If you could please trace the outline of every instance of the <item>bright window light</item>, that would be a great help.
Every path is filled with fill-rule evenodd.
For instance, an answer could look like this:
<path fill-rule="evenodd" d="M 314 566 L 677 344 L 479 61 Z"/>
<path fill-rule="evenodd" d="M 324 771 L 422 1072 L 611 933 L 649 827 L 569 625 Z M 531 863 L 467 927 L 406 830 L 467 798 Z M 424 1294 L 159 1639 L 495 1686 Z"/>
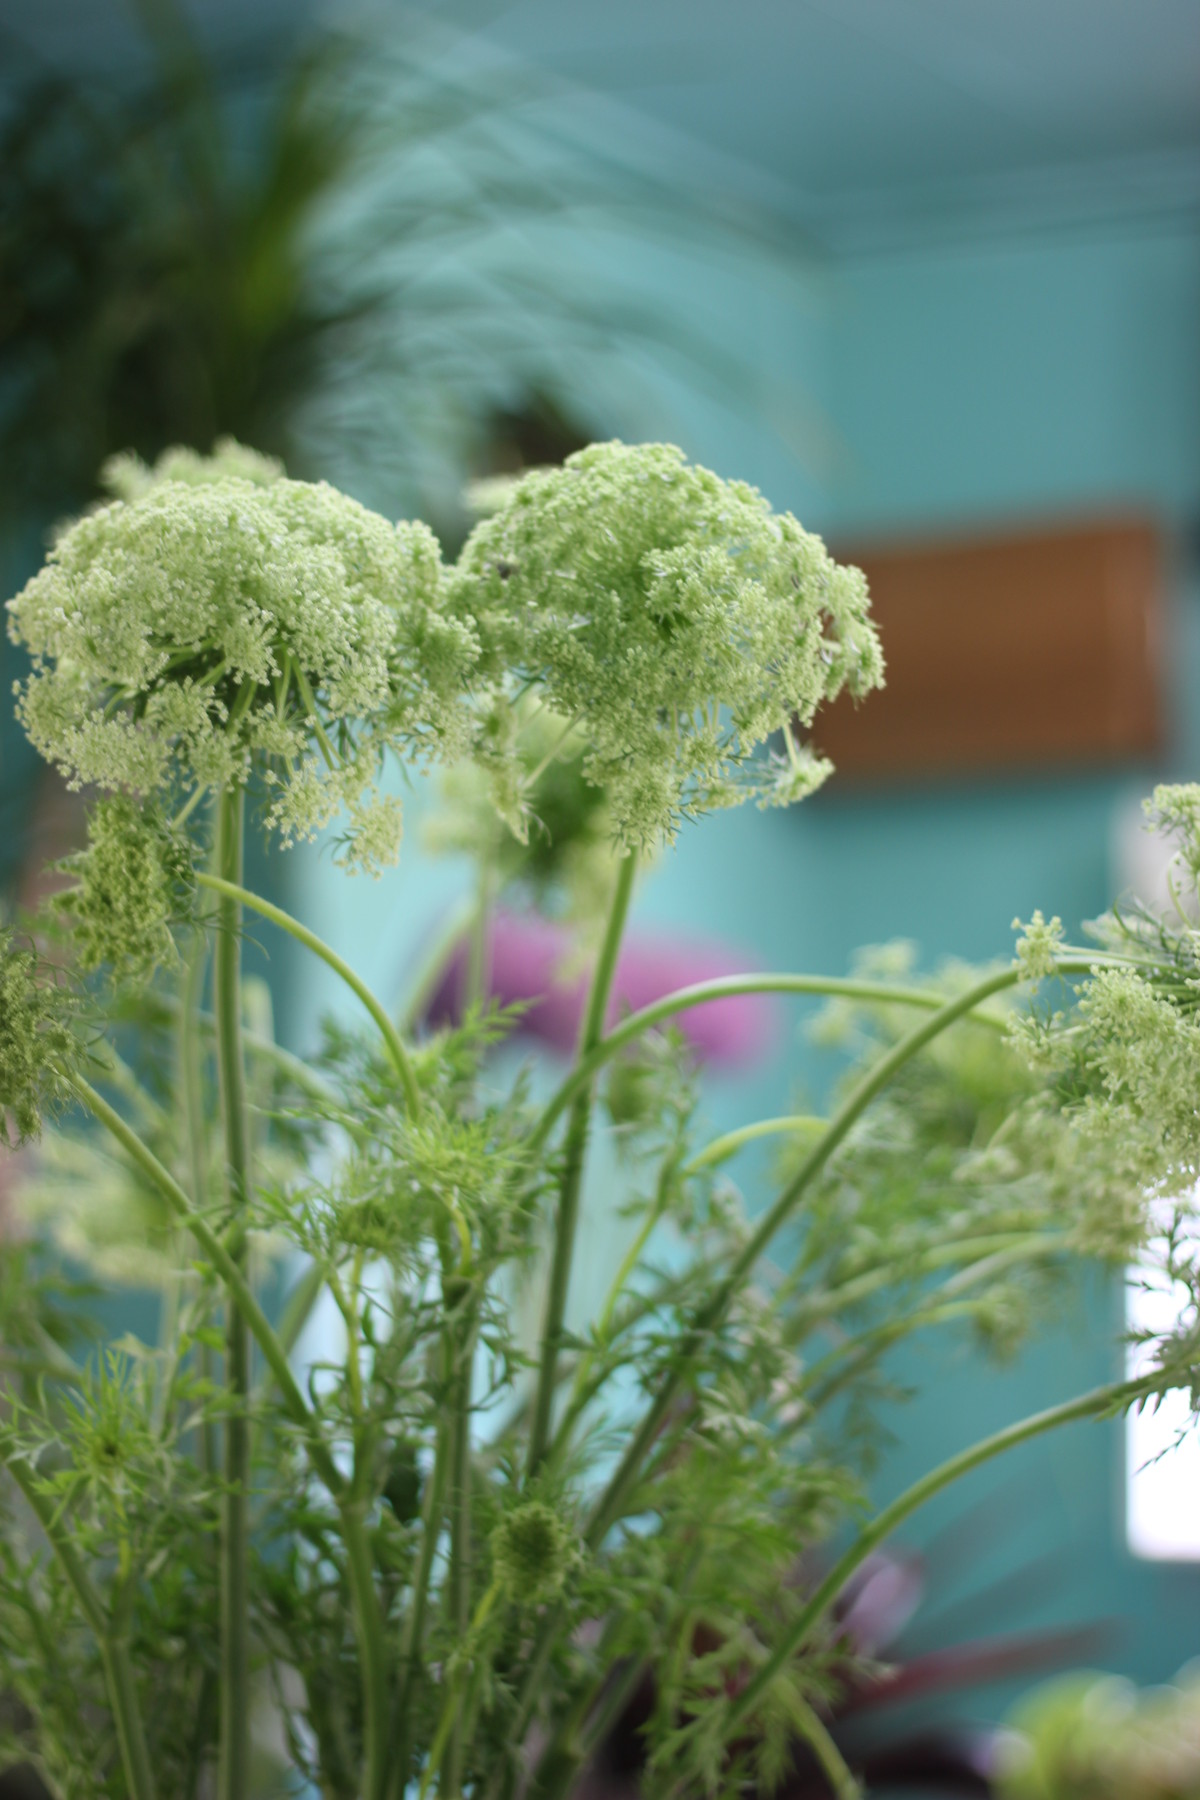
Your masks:
<path fill-rule="evenodd" d="M 1126 1422 L 1126 1527 L 1128 1546 L 1136 1556 L 1157 1560 L 1200 1561 L 1200 1432 L 1191 1419 L 1188 1393 L 1179 1391 L 1168 1394 L 1156 1409 L 1130 1413 Z M 1186 1288 L 1170 1281 L 1162 1271 L 1151 1267 L 1132 1270 L 1127 1287 L 1127 1320 L 1130 1331 L 1163 1334 L 1175 1328 L 1192 1302 Z M 1154 1349 L 1133 1343 L 1127 1352 L 1130 1376 L 1140 1375 L 1151 1359 Z"/>

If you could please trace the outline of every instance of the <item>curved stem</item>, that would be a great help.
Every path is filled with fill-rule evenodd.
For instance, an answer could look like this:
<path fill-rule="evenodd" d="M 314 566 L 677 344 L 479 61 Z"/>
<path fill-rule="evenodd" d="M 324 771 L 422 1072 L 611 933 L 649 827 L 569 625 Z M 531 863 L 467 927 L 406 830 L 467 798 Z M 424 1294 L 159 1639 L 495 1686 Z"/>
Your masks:
<path fill-rule="evenodd" d="M 795 1135 L 803 1134 L 814 1135 L 827 1126 L 828 1121 L 817 1116 L 796 1114 L 763 1119 L 730 1131 L 713 1140 L 692 1158 L 683 1171 L 685 1175 L 697 1173 L 704 1168 L 724 1162 L 745 1144 L 767 1136 L 790 1134 Z"/>
<path fill-rule="evenodd" d="M 731 1701 L 725 1719 L 726 1729 L 736 1726 L 752 1709 L 766 1689 L 800 1647 L 849 1579 L 878 1545 L 923 1504 L 963 1476 L 1006 1451 L 1064 1424 L 1118 1410 L 1152 1390 L 1146 1381 L 1125 1381 L 1108 1385 L 1028 1417 L 993 1434 L 952 1457 L 914 1483 L 876 1516 L 832 1567 L 795 1620 L 745 1686 Z"/>
<path fill-rule="evenodd" d="M 1024 980 L 1021 969 L 1012 968 L 994 973 L 941 1006 L 935 1014 L 904 1036 L 859 1079 L 795 1174 L 760 1221 L 709 1301 L 700 1309 L 682 1341 L 676 1357 L 591 1516 L 586 1539 L 594 1549 L 616 1517 L 698 1351 L 708 1334 L 720 1324 L 731 1302 L 769 1243 L 795 1210 L 804 1193 L 866 1109 L 903 1066 L 943 1032 L 999 992 Z M 1058 964 L 1059 973 L 1086 973 L 1088 965 Z"/>
<path fill-rule="evenodd" d="M 586 1407 L 595 1391 L 592 1374 L 599 1350 L 608 1348 L 607 1337 L 617 1305 L 639 1263 L 648 1240 L 664 1214 L 672 1166 L 669 1161 L 661 1171 L 654 1200 L 626 1252 L 611 1284 L 593 1330 L 594 1346 L 581 1354 L 565 1409 L 551 1441 L 549 1456 L 553 1460 L 567 1443 L 575 1422 Z"/>
<path fill-rule="evenodd" d="M 224 1428 L 224 1478 L 221 1499 L 220 1620 L 220 1727 L 218 1761 L 218 1800 L 248 1800 L 250 1747 L 250 1644 L 249 1621 L 250 1348 L 247 1321 L 235 1297 L 227 1297 L 224 1378 L 228 1407 Z M 244 800 L 241 788 L 225 790 L 218 799 L 216 861 L 221 881 L 214 958 L 214 1006 L 217 1028 L 217 1062 L 229 1209 L 229 1250 L 238 1267 L 244 1274 L 251 1175 L 241 1030 L 241 910 L 236 896 L 241 883 Z"/>
<path fill-rule="evenodd" d="M 814 1362 L 808 1364 L 793 1391 L 796 1400 L 808 1395 L 806 1406 L 796 1408 L 795 1424 L 783 1431 L 784 1438 L 806 1428 L 813 1413 L 819 1412 L 838 1391 L 898 1342 L 922 1330 L 955 1317 L 969 1317 L 978 1310 L 979 1301 L 962 1297 L 1010 1267 L 1034 1263 L 1060 1254 L 1066 1243 L 1065 1234 L 1045 1234 L 983 1257 L 956 1272 L 907 1313 L 887 1319 L 846 1337 Z"/>
<path fill-rule="evenodd" d="M 336 1103 L 337 1096 L 332 1088 L 299 1057 L 271 1039 L 243 1024 L 242 1035 L 243 1050 L 248 1057 L 256 1056 L 271 1063 L 320 1103 L 330 1105 Z M 215 1037 L 216 1022 L 212 1013 L 198 1006 L 193 1013 L 193 1021 L 197 1030 L 209 1037 Z M 182 1010 L 182 1002 L 165 992 L 156 996 L 156 1001 L 167 1011 L 179 1016 Z"/>
<path fill-rule="evenodd" d="M 549 1440 L 558 1358 L 569 1287 L 591 1113 L 591 1078 L 576 1087 L 565 1139 L 563 1169 L 541 1343 L 541 1351 L 530 1433 L 527 1472 L 532 1477 L 543 1461 Z M 595 968 L 581 1029 L 577 1068 L 586 1066 L 600 1044 L 636 871 L 637 857 L 627 852 L 619 866 L 605 934 Z"/>
<path fill-rule="evenodd" d="M 856 1305 L 900 1279 L 913 1279 L 935 1272 L 949 1264 L 979 1258 L 1042 1241 L 1041 1230 L 1025 1229 L 958 1239 L 932 1247 L 915 1258 L 872 1262 L 827 1288 L 816 1298 L 801 1303 L 786 1321 L 786 1342 L 794 1348 L 825 1320 Z M 780 1312 L 790 1292 L 781 1287 L 772 1298 L 770 1312 Z"/>
<path fill-rule="evenodd" d="M 405 1028 L 409 1032 L 421 1022 L 448 961 L 460 942 L 474 927 L 478 910 L 478 895 L 462 902 L 450 912 L 447 922 L 440 926 L 417 964 L 415 973 L 408 972 L 405 977 L 405 998 L 400 1015 Z"/>
<path fill-rule="evenodd" d="M 63 1531 L 56 1512 L 39 1489 L 29 1466 L 16 1457 L 5 1464 L 38 1521 L 100 1649 L 107 1692 L 114 1716 L 125 1779 L 131 1800 L 154 1800 L 155 1785 L 127 1647 L 122 1637 L 115 1636 L 99 1595 L 73 1545 Z"/>
<path fill-rule="evenodd" d="M 237 1304 L 274 1377 L 287 1412 L 306 1437 L 314 1466 L 331 1495 L 339 1498 L 346 1482 L 337 1468 L 296 1381 L 285 1350 L 258 1303 L 249 1282 L 220 1237 L 195 1209 L 176 1181 L 120 1115 L 81 1075 L 63 1075 L 81 1102 L 102 1122 L 164 1197 L 187 1228 Z"/>
<path fill-rule="evenodd" d="M 381 1003 L 357 974 L 327 943 L 285 911 L 236 883 L 224 878 L 201 873 L 196 876 L 197 881 L 227 899 L 256 912 L 286 932 L 311 951 L 340 977 L 362 1003 L 379 1029 L 402 1086 L 408 1111 L 415 1116 L 420 1113 L 421 1103 L 419 1090 L 408 1054 L 395 1027 Z"/>
<path fill-rule="evenodd" d="M 548 1103 L 530 1140 L 535 1149 L 545 1141 L 559 1116 L 581 1089 L 586 1088 L 603 1064 L 643 1032 L 671 1016 L 711 1001 L 754 993 L 778 993 L 903 1005 L 939 1013 L 948 1005 L 945 993 L 861 980 L 801 974 L 751 974 L 725 977 L 686 986 L 628 1016 L 575 1066 Z M 974 1021 L 993 1029 L 1005 1030 L 1008 1020 L 997 1015 L 977 1014 Z M 1023 978 L 1019 971 L 1005 971 L 1000 987 L 1012 986 Z"/>

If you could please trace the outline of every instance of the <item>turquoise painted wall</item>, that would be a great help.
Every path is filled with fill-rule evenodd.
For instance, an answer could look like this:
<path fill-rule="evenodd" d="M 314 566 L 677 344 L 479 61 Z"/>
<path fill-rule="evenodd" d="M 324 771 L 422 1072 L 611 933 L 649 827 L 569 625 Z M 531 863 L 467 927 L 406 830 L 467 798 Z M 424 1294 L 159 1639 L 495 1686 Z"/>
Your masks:
<path fill-rule="evenodd" d="M 1194 774 L 1200 765 L 1200 608 L 1184 545 L 1200 506 L 1200 238 L 1194 230 L 1126 231 L 935 248 L 848 261 L 810 285 L 803 307 L 770 281 L 746 303 L 753 271 L 704 264 L 682 290 L 762 364 L 764 393 L 778 368 L 778 416 L 797 426 L 796 393 L 816 403 L 820 430 L 777 435 L 642 361 L 596 399 L 623 434 L 668 435 L 725 474 L 746 475 L 829 536 L 1095 511 L 1134 501 L 1161 516 L 1172 546 L 1169 773 Z M 688 831 L 639 892 L 633 922 L 725 937 L 767 965 L 841 972 L 859 944 L 912 937 L 930 955 L 1007 956 L 1013 915 L 1058 911 L 1073 931 L 1112 897 L 1110 834 L 1116 803 L 1142 792 L 1160 771 L 1147 767 L 1097 774 L 840 793 L 836 783 L 793 815 L 728 814 Z M 1122 1548 L 1120 1428 L 1079 1427 L 966 1484 L 911 1528 L 909 1542 L 939 1541 L 935 1600 L 924 1628 L 929 1639 L 1071 1620 L 1117 1621 L 1092 1658 L 1154 1681 L 1200 1652 L 1200 1568 L 1137 1564 Z M 1090 1280 L 1015 1368 L 987 1370 L 945 1338 L 912 1348 L 897 1369 L 922 1395 L 896 1417 L 898 1435 L 875 1479 L 881 1497 L 977 1434 L 1108 1376 L 1119 1298 L 1109 1284 Z M 397 983 L 409 943 L 431 928 L 461 884 L 461 870 L 427 865 L 415 848 L 396 875 L 373 887 L 344 887 L 318 858 L 303 863 L 303 910 L 386 986 Z M 711 1089 L 709 1105 L 718 1126 L 783 1109 L 799 1081 L 822 1080 L 803 1044 L 795 1011 L 776 1067 Z M 962 1707 L 995 1711 L 1010 1690 L 996 1690 Z M 660 259 L 659 279 L 677 284 L 681 268 Z M 593 1241 L 604 1247 L 605 1221 L 592 1218 Z M 317 995 L 306 986 L 303 1007 L 310 1019 Z"/>

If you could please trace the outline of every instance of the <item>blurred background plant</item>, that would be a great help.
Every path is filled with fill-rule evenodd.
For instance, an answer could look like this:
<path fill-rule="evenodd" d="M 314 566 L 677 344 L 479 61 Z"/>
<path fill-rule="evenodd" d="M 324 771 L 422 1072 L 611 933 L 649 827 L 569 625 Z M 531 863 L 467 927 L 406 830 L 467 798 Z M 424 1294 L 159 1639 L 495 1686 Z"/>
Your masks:
<path fill-rule="evenodd" d="M 136 0 L 141 55 L 114 71 L 52 67 L 10 40 L 7 105 L 0 142 L 0 452 L 12 474 L 0 499 L 0 528 L 83 504 L 108 456 L 129 449 L 150 460 L 174 442 L 205 448 L 227 434 L 282 458 L 294 474 L 350 481 L 391 514 L 424 509 L 456 529 L 463 475 L 558 461 L 594 433 L 569 378 L 569 358 L 639 337 L 727 398 L 744 386 L 745 369 L 726 343 L 701 335 L 612 269 L 605 277 L 569 253 L 569 232 L 613 226 L 680 239 L 719 227 L 764 254 L 781 249 L 781 228 L 762 212 L 722 216 L 713 196 L 564 135 L 561 82 L 428 17 L 394 8 L 357 28 L 353 20 L 264 25 L 260 40 L 223 54 L 209 47 L 177 0 Z"/>
<path fill-rule="evenodd" d="M 582 245 L 607 230 L 683 243 L 719 234 L 767 259 L 797 258 L 796 236 L 761 208 L 723 209 L 701 182 L 656 172 L 647 156 L 570 136 L 562 81 L 428 15 L 393 7 L 368 18 L 265 15 L 250 37 L 205 34 L 179 0 L 135 0 L 136 37 L 114 3 L 108 36 L 124 47 L 115 59 L 49 57 L 8 29 L 0 128 L 0 567 L 12 592 L 40 556 L 42 533 L 95 498 L 106 461 L 129 450 L 150 461 L 173 443 L 206 449 L 228 434 L 281 458 L 294 476 L 330 479 L 391 517 L 420 514 L 454 550 L 471 522 L 462 496 L 466 480 L 557 461 L 612 425 L 595 414 L 596 372 L 620 345 L 652 345 L 657 359 L 728 402 L 747 392 L 747 368 L 734 349 L 646 289 L 619 259 L 598 260 Z M 0 886 L 72 842 L 74 817 L 6 714 L 0 726 Z M 0 680 L 22 672 L 18 651 L 0 647 Z"/>
<path fill-rule="evenodd" d="M 1145 1691 L 1114 1675 L 1085 1672 L 1050 1682 L 1027 1697 L 1013 1715 L 1014 1734 L 1007 1743 L 999 1787 L 1002 1800 L 1195 1800 L 1200 1794 L 1200 1665 L 1191 1664 L 1169 1685 Z"/>

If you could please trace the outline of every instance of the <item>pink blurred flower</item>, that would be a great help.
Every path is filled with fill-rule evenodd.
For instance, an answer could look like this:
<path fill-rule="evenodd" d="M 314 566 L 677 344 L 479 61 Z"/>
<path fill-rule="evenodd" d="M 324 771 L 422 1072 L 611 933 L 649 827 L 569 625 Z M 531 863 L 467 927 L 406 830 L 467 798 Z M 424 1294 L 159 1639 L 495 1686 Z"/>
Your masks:
<path fill-rule="evenodd" d="M 501 1005 L 528 1003 L 516 1031 L 567 1055 L 576 1047 L 590 972 L 577 972 L 568 931 L 534 914 L 520 916 L 500 910 L 494 914 L 489 933 L 487 994 Z M 637 1011 L 681 987 L 720 977 L 748 972 L 747 964 L 722 944 L 639 933 L 627 939 L 619 958 L 607 1017 L 610 1026 L 626 1013 Z M 774 1037 L 774 1010 L 770 996 L 750 994 L 712 1000 L 680 1013 L 675 1020 L 698 1060 L 726 1067 L 745 1067 L 768 1052 Z M 462 1014 L 469 953 L 465 939 L 453 950 L 425 1011 L 428 1024 L 453 1024 Z"/>

